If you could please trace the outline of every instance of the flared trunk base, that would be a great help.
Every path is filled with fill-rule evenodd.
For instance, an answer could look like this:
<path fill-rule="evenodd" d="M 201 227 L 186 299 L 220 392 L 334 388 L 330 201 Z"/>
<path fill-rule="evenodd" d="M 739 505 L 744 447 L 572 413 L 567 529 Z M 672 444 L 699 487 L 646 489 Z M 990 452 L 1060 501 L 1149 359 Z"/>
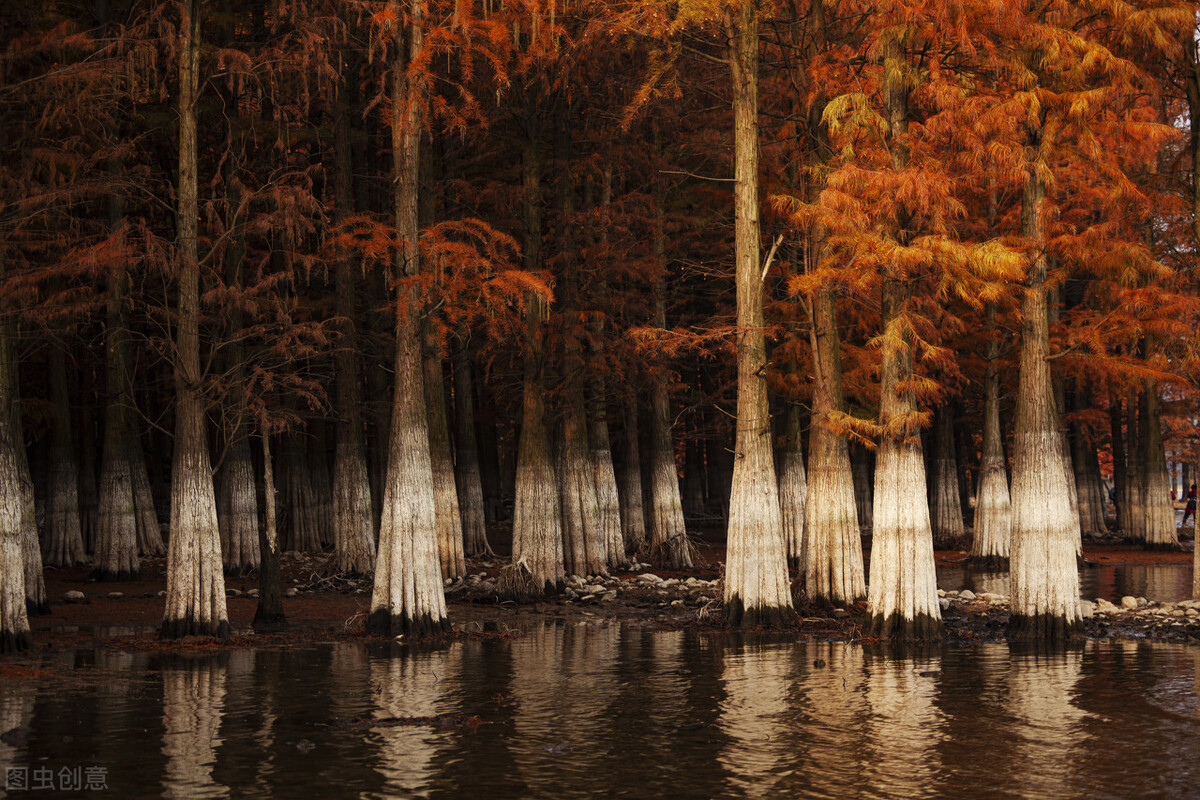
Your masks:
<path fill-rule="evenodd" d="M 1009 640 L 1034 640 L 1042 642 L 1057 643 L 1066 642 L 1081 636 L 1081 625 L 1079 621 L 1071 622 L 1064 616 L 1048 614 L 1037 614 L 1033 615 L 1013 614 L 1010 618 L 1006 634 Z"/>
<path fill-rule="evenodd" d="M 392 637 L 402 636 L 410 638 L 427 639 L 439 639 L 451 631 L 448 619 L 444 617 L 436 618 L 427 612 L 415 618 L 392 614 L 386 609 L 381 608 L 376 610 L 369 615 L 366 622 L 366 633 L 374 635 Z"/>
<path fill-rule="evenodd" d="M 927 614 L 919 614 L 912 618 L 907 618 L 897 613 L 884 616 L 879 614 L 871 615 L 863 635 L 868 638 L 892 641 L 913 642 L 940 641 L 946 638 L 945 629 L 940 618 Z"/>
<path fill-rule="evenodd" d="M 5 654 L 21 652 L 31 649 L 32 645 L 32 638 L 29 631 L 16 632 L 6 631 L 0 631 L 0 654 Z"/>
<path fill-rule="evenodd" d="M 93 570 L 89 573 L 89 578 L 93 580 L 102 582 L 113 581 L 125 581 L 136 580 L 140 575 L 140 570 L 123 570 L 113 571 L 98 568 Z"/>
<path fill-rule="evenodd" d="M 230 635 L 230 626 L 227 619 L 212 621 L 201 620 L 191 615 L 183 618 L 171 619 L 164 619 L 160 634 L 160 638 L 165 640 L 182 638 L 188 636 L 197 636 L 227 639 Z"/>
<path fill-rule="evenodd" d="M 741 597 L 735 595 L 726 602 L 724 624 L 726 628 L 740 628 L 744 630 L 758 629 L 771 630 L 783 630 L 796 627 L 798 618 L 794 609 L 786 606 L 766 605 L 747 608 Z"/>

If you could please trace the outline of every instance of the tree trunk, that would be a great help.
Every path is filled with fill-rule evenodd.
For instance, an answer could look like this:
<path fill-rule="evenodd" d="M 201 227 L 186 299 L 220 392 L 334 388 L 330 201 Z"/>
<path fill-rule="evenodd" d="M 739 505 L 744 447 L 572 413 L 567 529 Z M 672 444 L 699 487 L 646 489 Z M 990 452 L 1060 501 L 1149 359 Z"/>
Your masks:
<path fill-rule="evenodd" d="M 1000 425 L 1000 396 L 999 373 L 996 362 L 999 356 L 999 342 L 992 338 L 987 345 L 987 366 L 985 376 L 985 403 L 982 453 L 980 467 L 979 487 L 974 516 L 974 534 L 970 562 L 980 567 L 999 570 L 1008 568 L 1009 561 L 1012 512 Z M 994 320 L 995 310 L 990 306 L 988 310 L 989 328 Z"/>
<path fill-rule="evenodd" d="M 430 439 L 429 443 L 437 517 L 439 558 L 443 578 L 459 578 L 466 573 L 462 521 L 459 508 L 458 493 L 447 421 L 442 360 L 437 354 L 426 352 L 423 357 L 424 388 Z"/>
<path fill-rule="evenodd" d="M 914 374 L 910 304 L 912 279 L 898 264 L 887 264 L 881 290 L 882 346 L 880 372 L 880 440 L 876 466 L 868 612 L 870 616 L 869 635 L 882 639 L 911 640 L 939 639 L 944 636 L 937 593 L 932 534 L 918 409 L 912 389 L 908 386 Z M 888 117 L 893 170 L 908 168 L 908 74 L 900 40 L 892 38 L 885 44 L 885 106 Z M 896 241 L 900 246 L 908 245 L 911 235 L 908 209 L 897 208 Z"/>
<path fill-rule="evenodd" d="M 259 525 L 255 477 L 249 442 L 239 430 L 234 430 L 234 441 L 230 443 L 217 476 L 217 516 L 221 539 L 224 568 L 227 574 L 243 574 L 259 567 L 260 561 Z"/>
<path fill-rule="evenodd" d="M 1127 463 L 1124 444 L 1122 400 L 1118 392 L 1110 386 L 1109 398 L 1110 439 L 1113 469 L 1113 491 L 1117 529 L 1127 537 L 1130 531 L 1128 498 Z"/>
<path fill-rule="evenodd" d="M 476 428 L 479 456 L 480 481 L 482 489 L 486 519 L 489 524 L 495 524 L 503 518 L 504 494 L 502 483 L 496 427 L 498 422 L 495 406 L 484 374 L 480 373 L 481 379 L 473 382 L 476 389 L 475 397 L 478 402 L 479 418 Z M 476 365 L 472 362 L 473 371 Z"/>
<path fill-rule="evenodd" d="M 314 419 L 309 424 L 309 435 L 305 441 L 308 472 L 312 493 L 313 506 L 312 512 L 317 532 L 317 539 L 322 549 L 333 544 L 334 537 L 333 528 L 334 513 L 333 508 L 333 487 L 329 464 L 327 441 L 327 427 L 324 419 Z"/>
<path fill-rule="evenodd" d="M 859 529 L 864 533 L 870 533 L 873 529 L 873 502 L 875 453 L 863 445 L 850 445 L 850 460 L 856 509 Z"/>
<path fill-rule="evenodd" d="M 144 453 L 137 432 L 133 431 L 128 445 L 127 454 L 130 464 L 135 510 L 136 533 L 139 555 L 159 556 L 166 552 L 159 524 L 152 487 Z"/>
<path fill-rule="evenodd" d="M 685 447 L 684 475 L 682 497 L 685 517 L 700 517 L 706 514 L 704 444 L 697 429 L 693 426 Z"/>
<path fill-rule="evenodd" d="M 464 545 L 467 556 L 495 556 L 487 539 L 487 517 L 483 491 L 475 416 L 474 384 L 471 355 L 465 338 L 460 336 L 453 356 L 455 437 L 455 475 L 463 528 Z"/>
<path fill-rule="evenodd" d="M 86 562 L 79 513 L 78 471 L 71 425 L 71 405 L 67 382 L 66 357 L 60 348 L 52 346 L 49 358 L 49 373 L 50 393 L 55 415 L 55 423 L 51 434 L 44 537 L 42 543 L 43 564 L 51 566 L 72 566 Z"/>
<path fill-rule="evenodd" d="M 1125 422 L 1125 456 L 1126 474 L 1124 504 L 1125 539 L 1129 542 L 1144 543 L 1146 539 L 1146 511 L 1143 493 L 1145 485 L 1143 474 L 1143 460 L 1140 456 L 1141 452 L 1141 445 L 1138 433 L 1141 424 L 1140 415 L 1140 391 L 1136 388 L 1131 388 L 1127 394 Z"/>
<path fill-rule="evenodd" d="M 81 532 L 86 553 L 92 553 L 95 547 L 99 502 L 99 489 L 97 479 L 97 457 L 96 446 L 98 437 L 95 424 L 93 403 L 95 396 L 91 386 L 92 372 L 88 367 L 80 372 L 81 377 L 80 386 L 81 407 L 78 419 L 79 467 L 78 482 Z"/>
<path fill-rule="evenodd" d="M 787 401 L 780 444 L 779 491 L 784 536 L 787 544 L 787 554 L 789 562 L 803 569 L 804 559 L 804 528 L 808 488 L 803 455 L 801 410 L 797 402 Z"/>
<path fill-rule="evenodd" d="M 911 333 L 906 329 L 910 288 L 901 280 L 885 277 L 882 290 L 882 322 L 885 342 L 881 355 L 880 424 L 883 429 L 877 455 L 874 498 L 874 520 L 868 602 L 870 621 L 867 635 L 881 639 L 908 640 L 938 639 L 944 636 L 937 593 L 931 526 L 916 401 L 907 385 L 913 374 Z"/>
<path fill-rule="evenodd" d="M 1078 508 L 1080 521 L 1081 536 L 1091 538 L 1106 530 L 1103 506 L 1104 499 L 1098 484 L 1098 474 L 1093 473 L 1093 464 L 1096 460 L 1094 447 L 1085 435 L 1082 425 L 1077 422 L 1072 422 L 1069 440 L 1071 445 L 1072 467 L 1077 479 Z M 1082 410 L 1091 406 L 1090 399 L 1085 388 L 1077 387 L 1073 395 L 1073 405 L 1075 410 Z"/>
<path fill-rule="evenodd" d="M 952 550 L 965 546 L 966 534 L 960 502 L 956 451 L 954 438 L 953 409 L 947 403 L 935 409 L 935 447 L 933 491 L 930 503 L 931 520 L 935 549 Z"/>
<path fill-rule="evenodd" d="M 335 267 L 335 299 L 337 314 L 342 321 L 342 337 L 334 353 L 337 421 L 333 475 L 333 551 L 328 567 L 336 575 L 370 575 L 375 567 L 375 518 L 364 446 L 363 422 L 359 402 L 355 264 L 349 254 L 339 254 Z M 334 141 L 334 189 L 338 220 L 353 212 L 349 110 L 339 106 L 336 124 L 338 132 Z"/>
<path fill-rule="evenodd" d="M 1174 506 L 1170 498 L 1170 485 L 1163 442 L 1158 384 L 1152 379 L 1145 379 L 1143 383 L 1141 420 L 1140 424 L 1143 486 L 1143 494 L 1145 509 L 1145 541 L 1147 549 L 1174 551 L 1180 548 L 1175 522 Z"/>
<path fill-rule="evenodd" d="M 320 534 L 320 510 L 313 486 L 306 449 L 306 433 L 292 433 L 285 438 L 284 455 L 284 481 L 286 504 L 284 531 L 284 549 L 297 552 L 322 553 Z"/>
<path fill-rule="evenodd" d="M 179 248 L 177 348 L 175 369 L 176 419 L 171 494 L 171 511 L 167 590 L 162 637 L 177 638 L 189 635 L 228 636 L 229 630 L 212 473 L 208 447 L 204 402 L 200 394 L 199 293 L 196 114 L 199 72 L 200 3 L 196 0 L 183 0 L 180 26 L 179 163 L 177 222 Z"/>
<path fill-rule="evenodd" d="M 1079 581 L 1075 550 L 1079 527 L 1072 515 L 1063 458 L 1059 416 L 1054 399 L 1049 360 L 1049 321 L 1045 283 L 1047 268 L 1045 257 L 1046 235 L 1043 222 L 1046 189 L 1040 176 L 1047 168 L 1038 152 L 1038 141 L 1033 141 L 1022 206 L 1022 232 L 1035 254 L 1027 272 L 1027 284 L 1021 309 L 1022 325 L 1018 392 L 1013 447 L 1013 471 L 1012 494 L 1013 520 L 1010 566 L 1011 594 L 1010 636 L 1059 641 L 1071 635 L 1080 624 Z M 1034 138 L 1040 137 L 1040 130 L 1030 132 Z"/>
<path fill-rule="evenodd" d="M 276 630 L 287 625 L 282 600 L 282 579 L 280 561 L 280 543 L 277 526 L 276 501 L 276 488 L 270 442 L 270 434 L 263 425 L 261 440 L 264 466 L 262 487 L 263 507 L 263 525 L 257 526 L 261 568 L 259 574 L 259 597 L 252 625 L 257 631 Z"/>
<path fill-rule="evenodd" d="M 397 253 L 397 275 L 401 280 L 396 309 L 395 381 L 379 546 L 368 631 L 383 635 L 439 635 L 449 629 L 439 563 L 437 515 L 425 393 L 416 389 L 424 384 L 420 335 L 421 300 L 413 280 L 419 273 L 418 222 L 420 112 L 423 83 L 409 68 L 423 59 L 424 0 L 409 0 L 408 24 L 397 33 L 399 53 L 391 72 L 392 105 L 391 122 L 395 172 L 395 223 L 401 246 Z M 398 19 L 403 19 L 397 0 L 390 4 Z"/>
<path fill-rule="evenodd" d="M 26 650 L 32 646 L 26 590 L 26 557 L 24 520 L 25 506 L 21 486 L 20 464 L 23 445 L 20 426 L 15 354 L 11 323 L 0 319 L 0 654 Z M 5 275 L 3 252 L 0 248 L 0 279 Z M 0 160 L 5 156 L 0 146 Z"/>
<path fill-rule="evenodd" d="M 638 411 L 636 394 L 631 392 L 624 405 L 623 456 L 620 467 L 620 484 L 621 522 L 626 552 L 641 555 L 647 544 L 647 538 L 642 486 L 642 468 L 639 441 Z"/>
<path fill-rule="evenodd" d="M 122 273 L 110 277 L 108 306 L 104 338 L 106 362 L 106 401 L 99 490 L 99 504 L 93 561 L 94 567 L 93 576 L 101 580 L 125 580 L 139 573 L 137 553 L 137 521 L 132 464 L 129 455 L 134 434 L 129 419 L 131 401 L 129 391 L 130 377 L 128 373 L 128 334 L 125 299 L 128 278 Z"/>
<path fill-rule="evenodd" d="M 758 46 L 758 21 L 754 3 L 745 0 L 727 12 L 728 60 L 732 82 L 734 131 L 734 197 L 737 348 L 737 405 L 734 464 L 729 506 L 725 592 L 726 625 L 730 627 L 782 627 L 794 621 L 786 561 L 787 555 L 773 458 L 765 371 L 767 358 L 763 327 L 763 292 L 759 258 L 757 90 Z"/>

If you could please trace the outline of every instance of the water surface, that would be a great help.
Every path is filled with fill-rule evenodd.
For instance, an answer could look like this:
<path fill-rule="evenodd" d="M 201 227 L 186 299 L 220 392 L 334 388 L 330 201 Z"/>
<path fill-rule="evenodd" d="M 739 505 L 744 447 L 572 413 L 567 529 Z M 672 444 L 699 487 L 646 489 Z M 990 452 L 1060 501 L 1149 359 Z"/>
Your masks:
<path fill-rule="evenodd" d="M 187 655 L 93 649 L 45 656 L 37 674 L 0 679 L 0 768 L 104 768 L 108 792 L 81 793 L 122 798 L 190 797 L 371 798 L 396 797 L 562 798 L 605 797 L 1025 798 L 1192 797 L 1200 783 L 1200 712 L 1196 692 L 1200 648 L 1136 642 L 1092 642 L 1047 655 L 1004 644 L 950 645 L 907 655 L 845 643 L 789 642 L 763 644 L 637 627 L 557 623 L 534 626 L 517 637 L 455 642 L 443 650 L 416 652 L 391 644 L 359 642 Z M 371 727 L 370 719 L 414 722 Z"/>

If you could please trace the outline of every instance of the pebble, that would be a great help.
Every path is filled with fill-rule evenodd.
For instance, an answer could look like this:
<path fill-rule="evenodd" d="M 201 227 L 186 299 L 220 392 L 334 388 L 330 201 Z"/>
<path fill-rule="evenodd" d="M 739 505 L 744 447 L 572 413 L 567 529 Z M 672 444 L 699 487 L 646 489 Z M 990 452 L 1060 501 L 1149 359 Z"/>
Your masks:
<path fill-rule="evenodd" d="M 613 601 L 617 599 L 618 593 L 616 590 L 611 590 L 604 592 L 600 597 L 601 602 L 608 602 Z"/>
<path fill-rule="evenodd" d="M 586 594 L 592 594 L 596 595 L 603 594 L 606 590 L 603 585 L 595 584 L 591 584 L 581 587 L 580 591 Z"/>
<path fill-rule="evenodd" d="M 1096 611 L 1102 613 L 1111 613 L 1117 611 L 1118 607 L 1106 599 L 1098 598 L 1096 601 Z"/>
<path fill-rule="evenodd" d="M 243 593 L 237 589 L 231 588 L 226 590 L 226 596 L 234 598 L 241 597 Z"/>
<path fill-rule="evenodd" d="M 946 591 L 942 589 L 938 589 L 937 594 L 939 598 L 943 598 L 946 597 Z"/>
<path fill-rule="evenodd" d="M 71 603 L 80 603 L 86 601 L 86 596 L 81 592 L 76 590 L 72 590 L 64 593 L 64 600 Z"/>
<path fill-rule="evenodd" d="M 647 583 L 657 584 L 661 584 L 664 582 L 662 578 L 652 573 L 644 573 L 638 576 L 638 579 Z"/>
<path fill-rule="evenodd" d="M 976 599 L 976 595 L 970 590 L 963 590 L 958 595 L 961 600 L 971 601 Z"/>
<path fill-rule="evenodd" d="M 121 599 L 125 597 L 124 593 L 119 591 L 108 592 L 107 597 L 110 599 Z"/>
<path fill-rule="evenodd" d="M 299 590 L 295 587 L 289 587 L 284 593 L 284 597 L 295 597 L 299 595 Z"/>
<path fill-rule="evenodd" d="M 1122 596 L 1120 604 L 1122 608 L 1131 610 L 1135 609 L 1139 606 L 1138 599 L 1132 596 Z"/>
<path fill-rule="evenodd" d="M 1080 600 L 1080 614 L 1083 619 L 1090 619 L 1094 617 L 1097 605 L 1087 600 Z"/>
<path fill-rule="evenodd" d="M 940 597 L 938 602 L 941 610 L 946 611 L 950 606 L 950 602 L 949 598 L 944 597 Z"/>
<path fill-rule="evenodd" d="M 258 589 L 252 589 L 246 592 L 248 597 L 257 599 L 260 593 Z"/>

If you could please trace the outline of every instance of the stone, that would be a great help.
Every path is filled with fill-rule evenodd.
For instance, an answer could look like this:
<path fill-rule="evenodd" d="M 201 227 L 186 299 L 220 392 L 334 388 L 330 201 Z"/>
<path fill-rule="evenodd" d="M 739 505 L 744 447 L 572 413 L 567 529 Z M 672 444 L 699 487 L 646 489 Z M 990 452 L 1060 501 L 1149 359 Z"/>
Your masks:
<path fill-rule="evenodd" d="M 670 606 L 673 607 L 682 607 L 686 603 L 681 599 L 678 599 L 671 601 Z"/>
<path fill-rule="evenodd" d="M 243 593 L 239 590 L 234 588 L 226 589 L 226 596 L 233 598 L 241 597 Z"/>
<path fill-rule="evenodd" d="M 290 587 L 284 591 L 284 597 L 295 597 L 299 595 L 299 590 L 295 587 Z"/>
<path fill-rule="evenodd" d="M 1084 619 L 1090 619 L 1094 617 L 1097 605 L 1087 600 L 1080 600 L 1080 616 Z"/>
<path fill-rule="evenodd" d="M 1144 607 L 1148 605 L 1148 600 L 1144 597 L 1135 598 L 1139 607 Z"/>
<path fill-rule="evenodd" d="M 607 590 L 603 585 L 593 584 L 587 585 L 580 588 L 580 591 L 586 594 L 590 594 L 597 595 L 602 594 Z"/>
<path fill-rule="evenodd" d="M 604 592 L 600 597 L 601 602 L 608 602 L 613 601 L 617 599 L 618 593 L 616 590 L 611 590 Z"/>
<path fill-rule="evenodd" d="M 657 585 L 664 582 L 662 578 L 652 573 L 644 573 L 638 576 L 638 579 L 644 582 Z"/>
<path fill-rule="evenodd" d="M 108 592 L 107 597 L 110 599 L 121 599 L 125 596 L 123 592 L 118 591 Z"/>
<path fill-rule="evenodd" d="M 86 601 L 86 596 L 81 592 L 76 590 L 72 590 L 64 593 L 64 601 L 71 603 L 81 603 Z"/>
<path fill-rule="evenodd" d="M 937 594 L 939 598 L 944 598 L 947 594 L 945 590 L 941 589 L 937 589 Z"/>
<path fill-rule="evenodd" d="M 976 595 L 970 590 L 964 590 L 959 593 L 959 598 L 966 601 L 972 601 L 976 599 Z"/>
<path fill-rule="evenodd" d="M 1139 605 L 1137 597 L 1128 596 L 1122 596 L 1120 604 L 1122 608 L 1129 610 L 1136 609 Z"/>
<path fill-rule="evenodd" d="M 940 597 L 938 602 L 941 610 L 944 611 L 950 608 L 950 600 L 945 597 Z"/>
<path fill-rule="evenodd" d="M 261 592 L 257 589 L 252 589 L 246 592 L 248 597 L 257 599 Z"/>
<path fill-rule="evenodd" d="M 1109 601 L 1099 597 L 1096 602 L 1096 610 L 1100 613 L 1111 613 L 1119 610 L 1118 607 Z"/>

